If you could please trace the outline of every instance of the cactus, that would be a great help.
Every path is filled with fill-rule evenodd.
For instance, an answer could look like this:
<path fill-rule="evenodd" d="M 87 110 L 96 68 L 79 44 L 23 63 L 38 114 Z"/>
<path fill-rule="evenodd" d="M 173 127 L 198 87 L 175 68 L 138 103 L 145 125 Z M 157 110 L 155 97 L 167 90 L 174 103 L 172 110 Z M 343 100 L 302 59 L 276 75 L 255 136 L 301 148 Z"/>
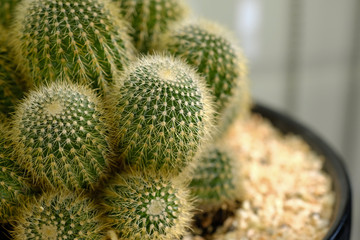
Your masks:
<path fill-rule="evenodd" d="M 208 146 L 201 154 L 193 169 L 191 175 L 193 179 L 190 184 L 190 188 L 193 195 L 198 201 L 198 207 L 207 210 L 212 210 L 221 208 L 224 205 L 232 206 L 236 200 L 240 200 L 243 193 L 242 186 L 240 167 L 238 159 L 235 158 L 230 150 L 223 147 L 218 144 Z"/>
<path fill-rule="evenodd" d="M 120 6 L 121 13 L 134 29 L 131 35 L 133 39 L 135 47 L 141 52 L 145 53 L 150 51 L 154 43 L 156 43 L 159 39 L 159 35 L 167 30 L 170 24 L 184 18 L 187 12 L 187 7 L 182 0 L 111 0 Z"/>
<path fill-rule="evenodd" d="M 65 191 L 66 192 L 49 193 L 45 193 L 38 198 L 23 204 L 14 224 L 14 229 L 12 233 L 14 240 L 41 239 L 45 240 L 68 239 L 96 240 L 105 238 L 104 232 L 107 226 L 101 219 L 102 213 L 97 209 L 95 204 L 88 198 L 81 195 L 79 196 L 73 193 Z"/>
<path fill-rule="evenodd" d="M 112 12 L 113 7 L 105 0 L 76 0 L 72 1 L 50 0 L 26 0 L 19 6 L 12 32 L 14 47 L 20 48 L 19 61 L 29 70 L 35 86 L 58 80 L 90 85 L 93 89 L 97 89 L 99 93 L 106 93 L 109 87 L 115 83 L 120 72 L 133 56 L 133 47 L 127 32 L 127 25 Z"/>
<path fill-rule="evenodd" d="M 7 116 L 13 111 L 13 108 L 16 103 L 23 95 L 23 90 L 24 90 L 21 86 L 22 77 L 21 73 L 17 69 L 16 65 L 12 57 L 12 53 L 7 43 L 7 31 L 0 26 L 0 114 Z"/>
<path fill-rule="evenodd" d="M 158 48 L 163 50 L 167 50 L 175 55 L 183 58 L 190 64 L 196 67 L 199 73 L 203 75 L 215 98 L 216 106 L 216 111 L 221 115 L 228 106 L 231 101 L 237 86 L 242 87 L 242 94 L 248 95 L 249 90 L 247 84 L 239 84 L 243 81 L 246 81 L 246 69 L 245 60 L 241 50 L 226 29 L 212 22 L 202 20 L 200 21 L 186 21 L 179 24 L 173 28 L 167 33 L 162 36 Z M 246 101 L 243 105 L 238 107 L 249 108 Z"/>
<path fill-rule="evenodd" d="M 11 150 L 13 146 L 10 140 L 9 135 L 9 125 L 0 123 L 0 128 L 0 192 L 0 222 L 5 222 L 9 221 L 16 210 L 16 208 L 26 197 L 26 195 L 30 194 L 30 188 L 27 182 L 22 169 L 18 166 L 12 157 Z"/>
<path fill-rule="evenodd" d="M 0 25 L 1 25 L 6 28 L 10 26 L 11 23 L 13 18 L 14 10 L 17 5 L 21 0 L 1 0 L 0 3 Z"/>
<path fill-rule="evenodd" d="M 184 184 L 184 180 L 177 178 L 170 178 L 166 176 L 156 176 L 150 173 L 144 174 L 134 173 L 117 175 L 108 185 L 104 191 L 102 197 L 102 204 L 114 228 L 120 232 L 120 239 L 137 240 L 148 240 L 152 239 L 163 240 L 167 240 L 178 239 L 186 230 L 191 220 L 191 216 L 192 206 L 188 191 Z"/>
<path fill-rule="evenodd" d="M 43 87 L 33 92 L 17 106 L 14 117 L 12 138 L 17 144 L 14 150 L 18 157 L 21 164 L 31 173 L 39 184 L 56 188 L 63 187 L 74 190 L 82 188 L 93 189 L 102 175 L 107 166 L 107 153 L 106 126 L 104 119 L 103 107 L 95 93 L 85 87 L 68 84 L 53 83 L 47 87 Z"/>
<path fill-rule="evenodd" d="M 181 61 L 168 56 L 147 56 L 132 64 L 126 71 L 121 85 L 117 86 L 111 98 L 116 105 L 115 116 L 117 128 L 113 135 L 116 136 L 116 147 L 128 166 L 136 170 L 152 169 L 158 171 L 171 171 L 175 174 L 188 164 L 202 142 L 206 140 L 210 130 L 213 116 L 210 96 L 200 77 L 187 65 Z"/>

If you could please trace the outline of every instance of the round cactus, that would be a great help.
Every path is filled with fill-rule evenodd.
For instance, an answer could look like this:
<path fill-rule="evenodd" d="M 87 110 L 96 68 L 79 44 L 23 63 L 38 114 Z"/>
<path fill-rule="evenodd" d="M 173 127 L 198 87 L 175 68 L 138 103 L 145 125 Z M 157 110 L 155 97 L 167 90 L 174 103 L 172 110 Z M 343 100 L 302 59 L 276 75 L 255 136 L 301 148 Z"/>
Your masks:
<path fill-rule="evenodd" d="M 245 59 L 240 49 L 231 35 L 226 29 L 212 22 L 203 20 L 199 21 L 185 21 L 170 29 L 168 33 L 163 35 L 160 44 L 165 44 L 158 47 L 164 50 L 167 50 L 175 55 L 183 58 L 190 64 L 196 67 L 199 73 L 204 76 L 208 85 L 212 89 L 212 93 L 215 97 L 216 105 L 216 111 L 221 115 L 228 106 L 237 88 L 242 87 L 242 94 L 247 95 L 249 90 L 247 84 L 240 84 L 247 80 L 246 77 L 247 72 L 245 63 Z M 243 105 L 238 107 L 248 108 L 246 101 Z"/>
<path fill-rule="evenodd" d="M 171 171 L 175 174 L 188 164 L 202 142 L 206 139 L 209 134 L 213 115 L 210 96 L 200 77 L 186 64 L 171 57 L 161 56 L 147 56 L 132 64 L 126 71 L 121 85 L 116 88 L 112 95 L 112 101 L 116 104 L 115 115 L 117 127 L 115 132 L 117 149 L 121 155 L 121 159 L 125 159 L 126 164 L 134 169 L 141 170 L 147 169 Z"/>
<path fill-rule="evenodd" d="M 167 240 L 178 239 L 187 229 L 191 221 L 192 214 L 191 213 L 192 207 L 188 192 L 183 180 L 164 176 L 156 177 L 149 173 L 144 175 L 134 173 L 128 174 L 117 175 L 104 191 L 102 198 L 104 208 L 107 213 L 109 218 L 113 225 L 113 228 L 120 232 L 120 239 L 139 240 L 148 240 L 152 239 L 163 240 Z"/>
<path fill-rule="evenodd" d="M 198 207 L 208 210 L 211 209 L 217 209 L 221 207 L 225 204 L 226 205 L 232 206 L 236 200 L 240 200 L 243 193 L 242 186 L 240 167 L 238 159 L 235 158 L 230 150 L 220 146 L 221 145 L 211 145 L 202 152 L 191 174 L 192 180 L 190 184 L 190 188 L 193 195 L 198 201 Z"/>
<path fill-rule="evenodd" d="M 107 151 L 106 131 L 102 106 L 94 92 L 84 87 L 68 84 L 53 84 L 49 86 L 40 88 L 36 91 L 31 92 L 28 97 L 21 102 L 15 111 L 12 138 L 18 144 L 14 149 L 18 157 L 20 163 L 33 174 L 34 178 L 40 183 L 55 187 L 66 187 L 70 189 L 93 188 L 101 177 L 107 165 L 106 155 Z"/>
<path fill-rule="evenodd" d="M 75 0 L 71 1 L 51 0 L 24 0 L 18 9 L 12 34 L 14 39 L 13 45 L 20 49 L 19 60 L 27 67 L 36 87 L 46 82 L 51 82 L 57 80 L 80 83 L 89 85 L 100 92 L 105 91 L 115 82 L 119 73 L 132 57 L 133 53 L 133 48 L 127 32 L 127 25 L 123 22 L 111 11 L 113 7 L 105 0 Z"/>
<path fill-rule="evenodd" d="M 66 192 L 50 193 L 45 193 L 37 199 L 28 202 L 21 207 L 18 215 L 13 223 L 14 227 L 12 234 L 15 240 L 22 240 L 39 239 L 44 240 L 67 239 L 95 240 L 104 238 L 104 232 L 107 226 L 100 219 L 102 215 L 93 202 L 88 198 L 80 195 L 80 196 L 64 191 Z"/>
<path fill-rule="evenodd" d="M 182 0 L 111 0 L 120 6 L 121 13 L 133 28 L 132 35 L 135 47 L 141 52 L 147 52 L 151 50 L 153 46 L 159 39 L 159 35 L 167 30 L 170 24 L 184 18 L 187 12 L 187 7 Z"/>
<path fill-rule="evenodd" d="M 9 26 L 11 23 L 13 17 L 15 6 L 22 0 L 1 0 L 0 3 L 0 24 L 4 27 L 9 27 Z"/>
<path fill-rule="evenodd" d="M 0 114 L 3 114 L 5 116 L 9 115 L 12 111 L 15 104 L 23 95 L 23 90 L 24 90 L 21 86 L 22 77 L 21 73 L 17 69 L 17 67 L 12 56 L 11 50 L 7 44 L 7 31 L 0 26 Z"/>
<path fill-rule="evenodd" d="M 24 176 L 24 172 L 16 163 L 12 157 L 11 152 L 13 145 L 9 139 L 9 126 L 1 123 L 0 128 L 1 135 L 0 136 L 0 222 L 6 222 L 11 219 L 16 208 L 26 197 L 30 192 L 30 188 Z"/>

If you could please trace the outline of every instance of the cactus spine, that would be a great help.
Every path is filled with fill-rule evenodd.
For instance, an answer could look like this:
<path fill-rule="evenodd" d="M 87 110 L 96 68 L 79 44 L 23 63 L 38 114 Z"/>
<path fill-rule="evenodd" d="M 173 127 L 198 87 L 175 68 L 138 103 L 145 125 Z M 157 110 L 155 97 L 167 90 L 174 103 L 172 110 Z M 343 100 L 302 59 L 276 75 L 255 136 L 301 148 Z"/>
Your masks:
<path fill-rule="evenodd" d="M 46 239 L 46 240 L 67 239 L 73 239 L 94 240 L 103 239 L 106 225 L 100 221 L 101 213 L 90 199 L 83 196 L 78 196 L 73 193 L 68 192 L 51 193 L 45 193 L 39 198 L 22 205 L 19 215 L 16 217 L 16 221 L 14 224 L 14 229 L 12 234 L 15 240 Z"/>
<path fill-rule="evenodd" d="M 190 21 L 179 24 L 170 30 L 167 34 L 163 35 L 160 45 L 163 41 L 165 46 L 159 46 L 160 49 L 166 50 L 184 59 L 190 64 L 196 67 L 200 73 L 204 76 L 211 89 L 216 101 L 216 111 L 221 114 L 228 106 L 231 101 L 235 91 L 238 86 L 243 87 L 242 94 L 247 95 L 249 90 L 247 84 L 240 84 L 240 82 L 246 81 L 246 72 L 245 60 L 240 49 L 235 42 L 230 34 L 223 27 L 208 21 L 203 20 L 199 21 Z M 250 108 L 247 106 L 240 106 L 244 108 Z M 246 101 L 243 105 L 249 104 Z"/>
<path fill-rule="evenodd" d="M 1 25 L 6 28 L 9 27 L 12 21 L 14 12 L 16 5 L 21 1 L 19 0 L 1 0 L 0 3 L 0 25 Z"/>
<path fill-rule="evenodd" d="M 7 37 L 7 31 L 0 26 L 0 114 L 3 114 L 5 116 L 9 115 L 12 111 L 15 104 L 23 95 L 23 90 L 21 87 L 22 75 L 17 69 L 15 62 L 10 49 L 7 43 L 8 38 Z"/>
<path fill-rule="evenodd" d="M 158 171 L 171 171 L 175 174 L 188 164 L 200 144 L 206 139 L 211 123 L 212 109 L 210 96 L 200 77 L 188 66 L 184 63 L 171 57 L 161 56 L 149 56 L 141 59 L 130 66 L 125 73 L 122 83 L 114 92 L 112 98 L 116 105 L 115 116 L 118 127 L 113 135 L 117 135 L 116 145 L 122 157 L 131 168 L 139 170 L 150 169 Z"/>
<path fill-rule="evenodd" d="M 159 39 L 159 35 L 167 30 L 170 24 L 179 20 L 185 17 L 187 10 L 187 8 L 182 0 L 113 0 L 116 4 L 120 6 L 121 13 L 130 24 L 134 30 L 131 34 L 136 48 L 141 52 L 145 53 L 151 50 L 153 46 Z"/>
<path fill-rule="evenodd" d="M 239 163 L 230 150 L 220 146 L 220 144 L 210 145 L 209 147 L 202 152 L 200 158 L 196 163 L 191 176 L 193 177 L 190 186 L 191 191 L 193 195 L 198 201 L 198 207 L 203 209 L 210 210 L 218 209 L 224 205 L 232 205 L 236 200 L 240 200 L 243 193 L 242 186 L 240 167 Z"/>
<path fill-rule="evenodd" d="M 19 58 L 24 61 L 24 65 L 28 67 L 35 86 L 41 85 L 45 82 L 51 82 L 59 79 L 63 81 L 74 82 L 90 85 L 91 87 L 100 91 L 106 91 L 116 80 L 119 73 L 132 57 L 133 53 L 133 48 L 128 35 L 126 25 L 111 12 L 112 7 L 104 0 L 76 0 L 72 1 L 50 0 L 25 0 L 19 7 L 13 34 L 14 40 L 13 44 L 20 49 Z"/>
<path fill-rule="evenodd" d="M 61 187 L 66 187 L 70 189 L 93 188 L 101 176 L 107 166 L 107 162 L 105 158 L 107 153 L 106 129 L 103 110 L 98 98 L 95 93 L 84 87 L 68 84 L 53 83 L 49 86 L 40 88 L 36 91 L 31 92 L 28 97 L 21 102 L 16 110 L 13 123 L 14 127 L 12 137 L 14 141 L 18 143 L 15 150 L 21 164 L 32 173 L 36 180 L 56 188 Z"/>
<path fill-rule="evenodd" d="M 189 193 L 182 180 L 172 177 L 160 176 L 156 177 L 152 174 L 139 174 L 134 173 L 128 174 L 117 175 L 104 191 L 103 196 L 103 204 L 108 215 L 112 219 L 113 227 L 120 232 L 120 239 L 139 240 L 148 240 L 152 239 L 165 240 L 179 239 L 180 236 L 183 235 L 191 220 L 191 215 L 192 205 L 190 204 Z"/>
<path fill-rule="evenodd" d="M 24 200 L 26 195 L 30 193 L 30 189 L 27 183 L 22 170 L 15 162 L 11 154 L 11 150 L 14 146 L 9 139 L 9 126 L 6 124 L 0 124 L 0 190 L 0 222 L 6 222 L 10 220 L 15 211 L 17 206 Z"/>

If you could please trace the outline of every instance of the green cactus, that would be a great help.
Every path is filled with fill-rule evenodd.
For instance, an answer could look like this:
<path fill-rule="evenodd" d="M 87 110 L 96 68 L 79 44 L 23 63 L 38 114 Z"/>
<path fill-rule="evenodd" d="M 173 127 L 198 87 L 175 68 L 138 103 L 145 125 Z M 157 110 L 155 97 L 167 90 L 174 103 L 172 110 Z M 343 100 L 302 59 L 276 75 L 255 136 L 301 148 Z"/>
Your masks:
<path fill-rule="evenodd" d="M 134 173 L 117 175 L 107 186 L 102 196 L 102 204 L 113 226 L 113 228 L 120 232 L 120 239 L 137 240 L 149 240 L 151 239 L 166 240 L 178 239 L 190 225 L 192 214 L 192 206 L 187 187 L 184 184 L 184 180 L 177 178 L 170 178 L 163 175 L 157 177 L 151 173 L 143 174 L 139 174 Z"/>
<path fill-rule="evenodd" d="M 7 43 L 8 38 L 7 37 L 7 31 L 0 26 L 0 115 L 8 116 L 13 110 L 14 105 L 16 104 L 19 99 L 23 97 L 23 89 L 21 84 L 22 80 L 22 75 L 18 69 L 16 65 L 10 48 Z"/>
<path fill-rule="evenodd" d="M 244 119 L 250 116 L 251 111 L 250 110 L 252 106 L 252 101 L 247 80 L 240 82 L 234 92 L 233 97 L 227 107 L 223 112 L 221 118 L 219 118 L 218 129 L 219 137 L 225 136 L 234 122 L 239 119 Z"/>
<path fill-rule="evenodd" d="M 231 102 L 237 87 L 243 87 L 242 93 L 248 95 L 249 90 L 247 84 L 240 83 L 247 80 L 246 77 L 247 72 L 245 62 L 246 62 L 241 50 L 238 46 L 236 42 L 228 31 L 222 27 L 214 23 L 203 20 L 197 21 L 185 21 L 170 29 L 168 33 L 164 34 L 159 42 L 158 49 L 167 50 L 175 55 L 183 58 L 190 64 L 196 67 L 199 73 L 204 76 L 208 85 L 211 89 L 216 101 L 216 111 L 221 115 Z M 243 107 L 248 109 L 248 106 Z"/>
<path fill-rule="evenodd" d="M 9 27 L 12 21 L 14 13 L 14 11 L 17 5 L 21 0 L 1 0 L 0 3 L 0 25 L 7 28 L 8 27 Z"/>
<path fill-rule="evenodd" d="M 190 186 L 191 191 L 193 195 L 198 201 L 198 207 L 202 209 L 209 210 L 218 209 L 224 205 L 233 206 L 236 200 L 240 200 L 243 194 L 240 167 L 238 159 L 236 159 L 230 150 L 223 147 L 218 144 L 208 146 L 209 147 L 202 152 L 191 173 L 192 179 Z"/>
<path fill-rule="evenodd" d="M 95 240 L 104 238 L 104 232 L 107 226 L 102 220 L 101 222 L 102 213 L 97 209 L 95 204 L 87 197 L 75 195 L 73 192 L 64 192 L 60 191 L 56 193 L 45 193 L 38 198 L 23 204 L 16 219 L 12 233 L 14 240 L 28 240 L 32 239 L 47 240 L 68 239 Z"/>
<path fill-rule="evenodd" d="M 49 86 L 40 88 L 32 93 L 17 106 L 14 117 L 12 138 L 17 144 L 14 150 L 18 157 L 19 161 L 35 178 L 42 185 L 58 188 L 65 187 L 69 189 L 94 188 L 107 166 L 107 153 L 106 126 L 104 119 L 103 107 L 95 93 L 85 87 L 68 84 L 53 83 Z"/>
<path fill-rule="evenodd" d="M 191 160 L 201 143 L 206 140 L 210 131 L 213 116 L 210 96 L 200 77 L 187 65 L 180 60 L 164 56 L 147 56 L 132 64 L 126 71 L 121 85 L 117 86 L 112 95 L 111 100 L 116 104 L 115 115 L 117 127 L 113 135 L 116 136 L 116 147 L 121 155 L 121 159 L 125 159 L 127 165 L 134 169 L 143 170 L 151 168 L 158 171 L 171 171 L 175 174 L 183 169 Z"/>
<path fill-rule="evenodd" d="M 24 176 L 24 171 L 17 165 L 12 156 L 11 152 L 13 145 L 9 139 L 9 125 L 0 123 L 0 128 L 0 192 L 0 222 L 8 222 L 12 217 L 17 207 L 22 201 L 26 199 L 26 195 L 30 194 L 30 188 Z"/>
<path fill-rule="evenodd" d="M 71 1 L 51 0 L 26 0 L 20 5 L 15 19 L 16 23 L 12 32 L 14 47 L 20 48 L 19 60 L 29 71 L 36 87 L 46 82 L 51 82 L 57 80 L 80 83 L 89 85 L 100 92 L 107 92 L 108 88 L 116 81 L 119 73 L 134 55 L 133 48 L 127 32 L 127 25 L 112 12 L 113 7 L 105 0 L 75 0 Z"/>
<path fill-rule="evenodd" d="M 159 35 L 168 29 L 169 25 L 185 17 L 188 9 L 183 0 L 111 0 L 120 6 L 121 13 L 134 29 L 131 35 L 133 39 L 135 47 L 141 52 L 145 53 L 151 51 L 153 44 L 159 40 Z"/>

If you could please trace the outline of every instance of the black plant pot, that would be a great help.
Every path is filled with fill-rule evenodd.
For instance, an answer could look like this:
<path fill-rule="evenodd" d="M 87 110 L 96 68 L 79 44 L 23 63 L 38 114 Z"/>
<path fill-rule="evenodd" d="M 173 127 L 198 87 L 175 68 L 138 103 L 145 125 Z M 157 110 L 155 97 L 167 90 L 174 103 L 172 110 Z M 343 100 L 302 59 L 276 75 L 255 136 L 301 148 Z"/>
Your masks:
<path fill-rule="evenodd" d="M 303 138 L 315 152 L 325 157 L 324 169 L 331 177 L 333 181 L 333 187 L 336 195 L 336 199 L 334 211 L 331 221 L 330 229 L 324 239 L 327 240 L 350 240 L 351 218 L 351 188 L 348 175 L 342 160 L 324 141 L 311 131 L 299 123 L 287 116 L 272 110 L 262 105 L 258 104 L 253 108 L 253 112 L 260 114 L 265 118 L 271 121 L 274 126 L 284 133 L 293 133 Z M 4 230 L 0 228 L 0 239 L 7 239 L 8 234 Z"/>
<path fill-rule="evenodd" d="M 327 240 L 350 240 L 352 197 L 350 181 L 345 167 L 341 158 L 336 154 L 332 148 L 327 145 L 324 141 L 311 131 L 299 123 L 287 116 L 272 110 L 260 104 L 253 107 L 253 112 L 258 113 L 267 119 L 271 121 L 274 126 L 284 133 L 292 133 L 297 135 L 304 139 L 316 153 L 325 157 L 324 169 L 331 177 L 333 181 L 333 187 L 336 196 L 335 201 L 335 206 L 331 222 L 330 228 L 324 239 Z"/>

